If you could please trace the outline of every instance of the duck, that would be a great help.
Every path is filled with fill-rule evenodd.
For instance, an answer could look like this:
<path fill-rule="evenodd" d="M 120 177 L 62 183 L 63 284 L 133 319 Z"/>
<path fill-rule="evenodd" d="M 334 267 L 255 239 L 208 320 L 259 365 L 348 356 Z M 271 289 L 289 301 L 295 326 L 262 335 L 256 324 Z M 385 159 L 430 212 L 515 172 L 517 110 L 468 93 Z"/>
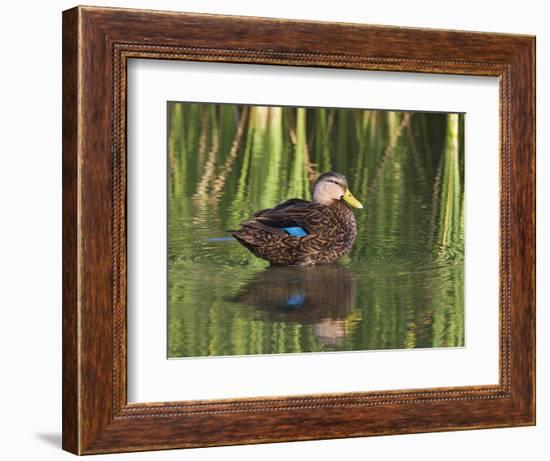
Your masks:
<path fill-rule="evenodd" d="M 273 266 L 305 266 L 332 263 L 350 251 L 357 234 L 357 226 L 355 217 L 350 207 L 362 209 L 363 205 L 350 192 L 345 176 L 336 172 L 328 172 L 320 175 L 313 184 L 311 201 L 296 198 L 292 198 L 274 207 L 255 212 L 250 219 L 242 223 L 239 229 L 229 231 L 234 238 L 257 257 L 266 260 Z"/>

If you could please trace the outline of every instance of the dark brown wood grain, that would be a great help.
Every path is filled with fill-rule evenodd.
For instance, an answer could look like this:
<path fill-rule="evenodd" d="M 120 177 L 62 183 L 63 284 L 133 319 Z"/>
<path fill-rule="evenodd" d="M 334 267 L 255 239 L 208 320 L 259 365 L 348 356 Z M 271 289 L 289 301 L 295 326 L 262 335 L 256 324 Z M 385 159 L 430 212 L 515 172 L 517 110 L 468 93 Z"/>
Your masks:
<path fill-rule="evenodd" d="M 78 7 L 63 13 L 63 449 L 80 454 L 281 441 L 528 425 L 535 423 L 535 106 L 535 38 L 528 36 L 374 26 L 85 7 Z M 126 394 L 126 62 L 134 58 L 206 61 L 496 76 L 500 78 L 501 241 L 500 310 L 500 383 L 495 386 L 484 386 L 228 400 L 128 404 Z"/>
<path fill-rule="evenodd" d="M 77 224 L 78 220 L 77 186 L 78 170 L 77 166 L 78 150 L 78 114 L 77 110 L 78 88 L 77 11 L 73 10 L 66 13 L 63 18 L 62 79 L 63 116 L 62 121 L 62 179 L 63 183 L 62 210 L 62 237 L 63 241 L 62 252 L 62 328 L 63 332 L 62 343 L 62 385 L 63 417 L 62 426 L 63 448 L 74 453 L 79 451 L 78 439 L 79 423 L 78 402 L 79 394 L 78 371 L 79 367 L 78 356 L 78 326 L 77 322 L 78 308 L 77 282 L 78 276 Z"/>

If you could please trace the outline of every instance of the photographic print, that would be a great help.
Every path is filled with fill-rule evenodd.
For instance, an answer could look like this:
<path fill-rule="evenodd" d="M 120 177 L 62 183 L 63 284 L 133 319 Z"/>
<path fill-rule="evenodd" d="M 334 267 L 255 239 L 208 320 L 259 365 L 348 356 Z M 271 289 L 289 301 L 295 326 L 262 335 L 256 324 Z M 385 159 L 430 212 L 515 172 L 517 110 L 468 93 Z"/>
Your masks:
<path fill-rule="evenodd" d="M 464 347 L 464 114 L 307 107 L 288 107 L 203 103 L 173 102 L 167 103 L 168 207 L 168 358 L 454 347 Z"/>

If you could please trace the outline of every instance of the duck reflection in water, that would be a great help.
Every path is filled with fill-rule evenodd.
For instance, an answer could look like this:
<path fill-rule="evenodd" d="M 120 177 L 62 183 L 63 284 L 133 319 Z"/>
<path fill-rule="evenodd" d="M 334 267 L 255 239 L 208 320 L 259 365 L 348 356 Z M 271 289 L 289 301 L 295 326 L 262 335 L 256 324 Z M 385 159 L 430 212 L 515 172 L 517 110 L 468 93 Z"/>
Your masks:
<path fill-rule="evenodd" d="M 347 269 L 337 264 L 299 267 L 298 266 L 270 267 L 256 275 L 240 292 L 232 301 L 252 307 L 260 318 L 266 316 L 274 321 L 312 325 L 314 334 L 318 341 L 328 347 L 341 345 L 346 336 L 346 319 L 351 318 L 355 297 L 355 280 L 353 274 Z"/>

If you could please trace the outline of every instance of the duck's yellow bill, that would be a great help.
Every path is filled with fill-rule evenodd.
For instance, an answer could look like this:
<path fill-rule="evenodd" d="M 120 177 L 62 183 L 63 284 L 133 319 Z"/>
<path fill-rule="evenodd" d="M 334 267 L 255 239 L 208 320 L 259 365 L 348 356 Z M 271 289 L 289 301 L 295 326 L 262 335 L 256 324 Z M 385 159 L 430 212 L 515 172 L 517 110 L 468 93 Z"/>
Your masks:
<path fill-rule="evenodd" d="M 342 198 L 343 200 L 351 206 L 357 208 L 362 209 L 363 205 L 353 196 L 349 190 L 350 189 L 346 189 L 346 191 Z"/>

